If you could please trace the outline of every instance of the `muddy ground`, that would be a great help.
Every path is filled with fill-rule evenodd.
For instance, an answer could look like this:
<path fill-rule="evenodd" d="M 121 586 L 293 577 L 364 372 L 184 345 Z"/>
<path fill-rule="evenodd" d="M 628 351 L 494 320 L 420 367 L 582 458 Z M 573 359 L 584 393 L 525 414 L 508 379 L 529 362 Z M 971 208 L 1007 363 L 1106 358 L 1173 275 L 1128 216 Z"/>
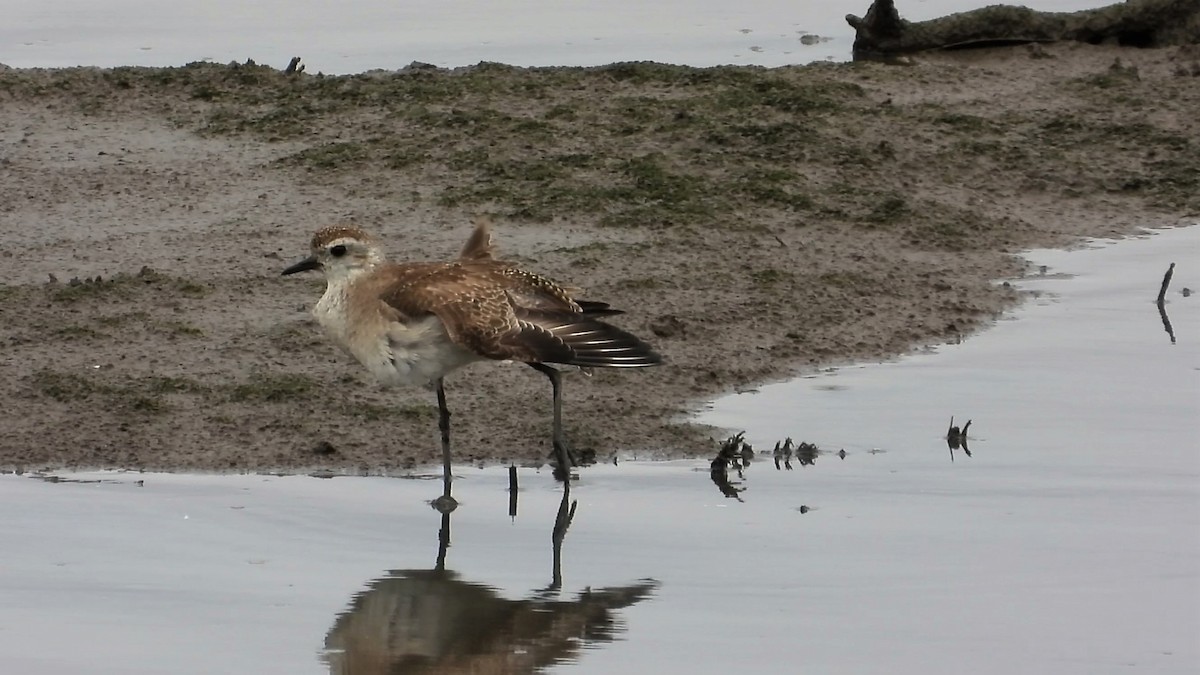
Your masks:
<path fill-rule="evenodd" d="M 312 231 L 336 221 L 352 221 L 378 234 L 396 259 L 436 259 L 456 253 L 477 213 L 492 214 L 501 253 L 629 312 L 618 323 L 653 340 L 669 362 L 659 369 L 566 377 L 566 415 L 569 439 L 597 457 L 709 455 L 720 431 L 687 424 L 687 414 L 715 395 L 844 361 L 887 359 L 918 346 L 958 340 L 984 328 L 1020 297 L 992 280 L 1021 274 L 1020 250 L 1194 221 L 1200 206 L 1200 49 L 1142 50 L 1066 44 L 920 56 L 909 65 L 819 64 L 801 67 L 699 69 L 644 63 L 585 69 L 517 69 L 492 63 L 453 72 L 423 67 L 345 77 L 290 76 L 264 66 L 196 64 L 170 69 L 0 70 L 0 468 L 33 470 L 45 467 L 387 472 L 432 462 L 438 454 L 434 396 L 426 390 L 381 391 L 360 367 L 326 341 L 306 312 L 323 290 L 320 278 L 280 277 L 279 270 L 303 256 Z M 522 365 L 476 364 L 447 379 L 458 460 L 539 462 L 549 451 L 549 390 L 545 379 Z"/>

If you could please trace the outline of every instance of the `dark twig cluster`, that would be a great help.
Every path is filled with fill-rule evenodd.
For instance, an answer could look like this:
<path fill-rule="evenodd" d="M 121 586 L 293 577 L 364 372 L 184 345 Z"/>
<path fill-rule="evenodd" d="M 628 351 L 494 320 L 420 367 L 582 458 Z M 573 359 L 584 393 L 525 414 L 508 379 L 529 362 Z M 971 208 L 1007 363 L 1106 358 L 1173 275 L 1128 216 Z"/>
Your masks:
<path fill-rule="evenodd" d="M 710 477 L 713 482 L 727 498 L 734 498 L 742 502 L 740 495 L 744 488 L 735 487 L 730 480 L 729 471 L 731 466 L 736 470 L 738 479 L 743 479 L 743 469 L 752 461 L 754 454 L 752 446 L 744 441 L 744 432 L 740 432 L 724 441 L 721 445 L 717 455 L 710 464 Z"/>
<path fill-rule="evenodd" d="M 954 459 L 954 451 L 961 448 L 969 458 L 972 456 L 968 444 L 968 439 L 967 432 L 973 420 L 969 420 L 961 429 L 954 425 L 954 419 L 952 415 L 950 425 L 946 435 L 946 440 L 950 451 L 950 455 L 952 462 Z"/>
<path fill-rule="evenodd" d="M 793 456 L 800 462 L 801 466 L 808 466 L 815 465 L 816 458 L 821 452 L 816 444 L 803 441 L 795 445 L 791 437 L 787 437 L 783 442 L 776 442 L 773 453 L 776 470 L 792 470 L 791 460 Z M 840 454 L 844 460 L 844 450 Z"/>

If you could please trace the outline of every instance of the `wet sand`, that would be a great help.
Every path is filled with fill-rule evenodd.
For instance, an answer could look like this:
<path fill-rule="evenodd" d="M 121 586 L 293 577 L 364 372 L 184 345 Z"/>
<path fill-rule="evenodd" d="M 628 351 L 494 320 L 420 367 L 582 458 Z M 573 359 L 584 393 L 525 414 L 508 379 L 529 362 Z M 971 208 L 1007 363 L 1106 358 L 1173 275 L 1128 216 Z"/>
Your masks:
<path fill-rule="evenodd" d="M 1200 211 L 1199 50 L 1142 50 L 1060 45 L 920 57 L 914 65 L 826 64 L 790 68 L 698 70 L 637 64 L 594 69 L 513 69 L 495 65 L 454 72 L 420 69 L 354 78 L 288 77 L 265 68 L 0 70 L 0 318 L 1 468 L 33 470 L 43 467 L 388 472 L 433 462 L 438 452 L 433 394 L 423 389 L 383 391 L 321 335 L 306 312 L 322 291 L 319 279 L 280 278 L 279 271 L 304 255 L 312 230 L 341 220 L 375 231 L 397 260 L 454 256 L 477 213 L 492 214 L 500 253 L 628 312 L 616 322 L 652 340 L 669 361 L 662 369 L 567 376 L 567 432 L 577 449 L 605 462 L 613 456 L 668 457 L 709 454 L 720 431 L 687 423 L 687 414 L 714 395 L 846 361 L 887 359 L 921 345 L 966 339 L 1021 299 L 994 280 L 1021 274 L 1020 250 L 1191 222 Z M 541 376 L 520 365 L 476 364 L 447 380 L 458 460 L 540 462 L 549 454 L 549 389 Z"/>

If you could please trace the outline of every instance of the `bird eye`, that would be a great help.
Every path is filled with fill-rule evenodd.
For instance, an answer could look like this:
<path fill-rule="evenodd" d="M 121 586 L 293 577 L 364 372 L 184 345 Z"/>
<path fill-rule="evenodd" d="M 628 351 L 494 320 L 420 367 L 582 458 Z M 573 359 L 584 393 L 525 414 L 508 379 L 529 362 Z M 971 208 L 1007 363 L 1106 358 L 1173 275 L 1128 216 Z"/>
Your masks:
<path fill-rule="evenodd" d="M 347 253 L 347 249 L 345 245 L 337 245 L 330 248 L 330 254 L 335 257 L 342 257 Z"/>

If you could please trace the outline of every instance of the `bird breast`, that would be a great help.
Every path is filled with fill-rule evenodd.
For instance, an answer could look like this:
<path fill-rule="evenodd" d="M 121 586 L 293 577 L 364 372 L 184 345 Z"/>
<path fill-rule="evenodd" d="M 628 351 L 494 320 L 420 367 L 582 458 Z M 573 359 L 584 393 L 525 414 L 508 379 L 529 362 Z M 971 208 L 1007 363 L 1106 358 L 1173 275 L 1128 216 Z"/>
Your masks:
<path fill-rule="evenodd" d="M 432 315 L 404 321 L 392 313 L 385 313 L 379 299 L 371 298 L 372 302 L 356 303 L 345 289 L 330 286 L 313 310 L 313 315 L 335 343 L 366 367 L 379 382 L 387 386 L 426 385 L 450 372 L 480 358 L 451 341 L 441 320 Z"/>

